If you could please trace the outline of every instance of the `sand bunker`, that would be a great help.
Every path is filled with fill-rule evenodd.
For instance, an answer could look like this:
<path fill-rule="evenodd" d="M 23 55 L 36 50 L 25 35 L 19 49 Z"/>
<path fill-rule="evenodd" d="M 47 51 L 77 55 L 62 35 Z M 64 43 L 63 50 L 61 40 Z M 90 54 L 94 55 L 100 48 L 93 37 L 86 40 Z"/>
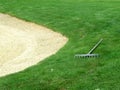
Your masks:
<path fill-rule="evenodd" d="M 0 76 L 3 76 L 20 71 L 25 69 L 26 68 L 36 64 L 47 57 L 51 55 L 56 53 L 59 49 L 65 45 L 68 39 L 60 34 L 52 31 L 52 30 L 46 28 L 35 24 L 33 23 L 23 21 L 11 16 L 3 14 L 0 14 Z"/>

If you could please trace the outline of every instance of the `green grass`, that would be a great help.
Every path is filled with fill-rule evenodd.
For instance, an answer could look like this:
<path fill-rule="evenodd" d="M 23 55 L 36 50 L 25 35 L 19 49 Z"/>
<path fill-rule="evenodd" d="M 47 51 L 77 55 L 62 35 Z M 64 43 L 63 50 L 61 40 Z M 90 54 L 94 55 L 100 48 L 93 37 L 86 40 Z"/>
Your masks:
<path fill-rule="evenodd" d="M 9 14 L 27 21 L 34 22 L 38 24 L 43 25 L 54 30 L 54 31 L 59 32 L 69 38 L 69 42 L 59 51 L 54 55 L 46 59 L 38 64 L 18 73 L 17 73 L 0 78 L 0 90 L 93 90 L 97 89 L 104 90 L 120 90 L 120 0 L 114 1 L 116 0 L 58 0 L 0 0 L 0 12 Z M 89 50 L 100 38 L 104 39 L 100 47 L 94 52 L 101 54 L 101 58 L 85 59 L 74 59 L 74 55 L 77 53 L 85 53 L 89 51 Z"/>

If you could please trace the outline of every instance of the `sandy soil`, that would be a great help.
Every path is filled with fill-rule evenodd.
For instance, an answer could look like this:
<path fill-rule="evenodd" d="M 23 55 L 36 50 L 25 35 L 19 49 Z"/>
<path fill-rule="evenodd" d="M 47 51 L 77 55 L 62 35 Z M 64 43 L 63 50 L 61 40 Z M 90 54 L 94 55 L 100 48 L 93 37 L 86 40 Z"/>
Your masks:
<path fill-rule="evenodd" d="M 11 16 L 3 14 L 0 14 L 0 77 L 3 76 L 13 73 L 18 72 L 24 70 L 24 69 L 36 64 L 42 60 L 43 60 L 47 57 L 51 55 L 56 53 L 59 49 L 65 45 L 68 40 L 67 38 L 58 33 L 54 32 L 51 30 L 39 25 L 21 20 Z"/>

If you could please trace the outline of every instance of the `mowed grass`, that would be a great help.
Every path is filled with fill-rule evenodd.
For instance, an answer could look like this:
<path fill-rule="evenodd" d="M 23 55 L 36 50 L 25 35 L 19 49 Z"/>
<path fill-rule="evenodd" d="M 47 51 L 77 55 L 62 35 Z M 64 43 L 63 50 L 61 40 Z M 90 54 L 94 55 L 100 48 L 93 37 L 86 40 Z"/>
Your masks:
<path fill-rule="evenodd" d="M 68 43 L 59 51 L 54 55 L 35 65 L 21 72 L 6 76 L 0 78 L 0 90 L 96 90 L 94 89 L 101 90 L 120 90 L 120 1 L 108 0 L 70 0 L 0 0 L 0 12 L 9 14 L 19 18 L 45 26 L 52 29 L 57 32 L 59 32 L 69 38 Z M 75 59 L 74 56 L 77 53 L 87 53 L 92 46 L 101 38 L 104 39 L 102 43 L 96 50 L 94 53 L 98 53 L 102 56 L 98 58 L 85 59 L 79 58 L 81 59 Z"/>

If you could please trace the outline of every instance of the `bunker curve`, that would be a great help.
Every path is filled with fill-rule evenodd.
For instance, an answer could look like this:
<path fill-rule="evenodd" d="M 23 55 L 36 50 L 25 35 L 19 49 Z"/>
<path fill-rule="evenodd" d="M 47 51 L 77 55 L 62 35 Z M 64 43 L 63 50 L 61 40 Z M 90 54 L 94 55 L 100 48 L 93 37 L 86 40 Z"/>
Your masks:
<path fill-rule="evenodd" d="M 67 43 L 68 40 L 69 39 L 59 33 L 53 31 L 49 29 L 31 22 L 27 22 L 23 20 L 18 19 L 9 15 L 0 13 L 0 77 L 10 74 L 18 72 L 23 70 L 31 66 L 36 64 L 42 60 L 54 54 Z"/>

